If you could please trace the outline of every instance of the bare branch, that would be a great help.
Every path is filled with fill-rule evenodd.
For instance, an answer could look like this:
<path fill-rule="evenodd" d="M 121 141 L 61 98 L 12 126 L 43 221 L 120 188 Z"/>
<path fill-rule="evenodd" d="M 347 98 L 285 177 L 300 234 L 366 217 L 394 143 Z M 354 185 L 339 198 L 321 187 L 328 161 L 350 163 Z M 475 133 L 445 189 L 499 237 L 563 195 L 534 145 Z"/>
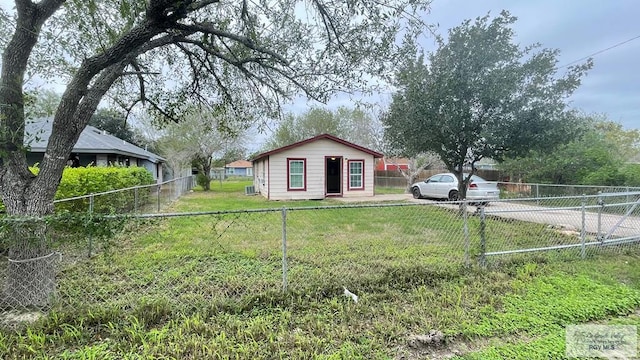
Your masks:
<path fill-rule="evenodd" d="M 146 97 L 145 94 L 145 87 L 143 74 L 139 65 L 135 59 L 130 62 L 132 66 L 136 71 L 135 75 L 137 76 L 139 82 L 140 94 L 140 98 L 143 99 Z M 122 74 L 124 75 L 128 75 L 126 72 Z"/>
<path fill-rule="evenodd" d="M 288 65 L 289 63 L 285 58 L 273 51 L 264 47 L 258 45 L 248 38 L 217 29 L 213 23 L 197 23 L 199 24 L 189 25 L 177 24 L 176 28 L 184 31 L 201 32 L 205 34 L 210 34 L 236 41 L 237 42 L 252 50 L 269 55 L 284 65 Z"/>
<path fill-rule="evenodd" d="M 331 35 L 332 33 L 338 45 L 342 50 L 346 50 L 346 48 L 342 42 L 340 38 L 339 32 L 336 28 L 334 24 L 333 18 L 329 15 L 324 5 L 318 0 L 313 0 L 314 5 L 315 4 L 318 11 L 325 26 L 325 27 L 329 41 L 331 41 L 332 36 Z"/>
<path fill-rule="evenodd" d="M 150 105 L 163 116 L 172 121 L 173 122 L 177 123 L 181 120 L 179 119 L 174 117 L 170 114 L 166 112 L 163 108 L 149 98 L 147 98 L 141 101 L 144 101 Z"/>
<path fill-rule="evenodd" d="M 212 4 L 218 3 L 221 1 L 219 0 L 200 0 L 202 1 L 197 1 L 188 6 L 191 11 L 195 11 L 206 7 Z"/>

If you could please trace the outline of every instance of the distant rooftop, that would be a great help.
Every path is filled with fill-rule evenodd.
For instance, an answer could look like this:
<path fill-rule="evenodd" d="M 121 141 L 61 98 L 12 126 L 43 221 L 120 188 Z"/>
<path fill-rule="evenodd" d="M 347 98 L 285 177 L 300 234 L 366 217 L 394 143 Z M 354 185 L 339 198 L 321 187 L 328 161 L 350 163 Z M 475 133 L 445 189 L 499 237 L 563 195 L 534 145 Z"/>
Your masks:
<path fill-rule="evenodd" d="M 253 166 L 251 162 L 250 161 L 242 160 L 237 160 L 225 165 L 226 168 L 250 168 Z"/>

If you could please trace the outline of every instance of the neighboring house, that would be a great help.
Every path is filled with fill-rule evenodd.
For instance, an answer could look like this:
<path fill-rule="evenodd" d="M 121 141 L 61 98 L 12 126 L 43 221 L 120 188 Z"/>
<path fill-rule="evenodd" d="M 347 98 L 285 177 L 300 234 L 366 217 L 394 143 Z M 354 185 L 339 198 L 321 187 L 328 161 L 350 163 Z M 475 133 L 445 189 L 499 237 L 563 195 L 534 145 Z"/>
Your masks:
<path fill-rule="evenodd" d="M 124 166 L 137 166 L 147 168 L 158 183 L 163 181 L 162 163 L 166 160 L 159 156 L 116 137 L 92 126 L 87 126 L 83 131 L 73 149 L 68 164 L 72 166 L 86 166 L 90 165 L 101 166 L 107 166 L 113 164 L 118 164 Z M 25 132 L 25 144 L 29 149 L 27 156 L 28 163 L 32 165 L 41 161 L 45 152 L 51 132 L 53 121 L 50 117 L 27 122 Z"/>
<path fill-rule="evenodd" d="M 495 160 L 491 159 L 484 158 L 479 161 L 475 163 L 475 168 L 478 170 L 497 170 L 497 165 Z"/>
<path fill-rule="evenodd" d="M 346 197 L 374 196 L 374 161 L 378 158 L 382 158 L 382 154 L 349 142 L 328 134 L 323 134 L 315 137 L 257 155 L 253 160 L 254 180 L 254 187 L 256 192 L 271 200 L 316 199 L 322 199 L 333 196 Z"/>
<path fill-rule="evenodd" d="M 242 160 L 239 160 L 226 164 L 224 168 L 226 176 L 236 176 L 249 177 L 253 176 L 253 165 L 250 161 Z"/>
<path fill-rule="evenodd" d="M 397 158 L 389 157 L 391 158 L 384 157 L 376 160 L 376 166 L 375 170 L 382 171 L 397 171 L 398 169 L 409 170 L 409 159 L 405 158 Z"/>

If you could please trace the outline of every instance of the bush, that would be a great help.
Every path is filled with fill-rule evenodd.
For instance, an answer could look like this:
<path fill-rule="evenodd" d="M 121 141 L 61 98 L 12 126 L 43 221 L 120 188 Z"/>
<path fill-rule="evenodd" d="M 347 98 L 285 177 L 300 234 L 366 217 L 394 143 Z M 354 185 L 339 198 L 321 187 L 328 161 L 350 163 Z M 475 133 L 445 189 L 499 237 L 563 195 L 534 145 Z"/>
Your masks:
<path fill-rule="evenodd" d="M 625 177 L 625 186 L 640 187 L 640 164 L 626 164 L 621 170 Z"/>
<path fill-rule="evenodd" d="M 620 168 L 613 166 L 604 166 L 595 171 L 589 173 L 582 178 L 581 184 L 587 185 L 610 186 L 620 186 L 625 185 L 626 179 L 625 175 Z"/>
<path fill-rule="evenodd" d="M 59 187 L 55 196 L 56 200 L 81 196 L 154 183 L 153 177 L 145 168 L 137 167 L 81 167 L 77 168 L 65 168 Z M 133 210 L 136 194 L 132 191 L 124 191 L 94 198 L 94 212 L 110 213 Z M 56 211 L 87 211 L 89 206 L 89 198 L 80 200 L 60 202 L 55 205 Z M 139 203 L 143 203 L 148 199 L 150 188 L 139 189 L 137 195 Z"/>
<path fill-rule="evenodd" d="M 208 188 L 207 186 L 209 182 L 210 184 L 210 180 L 208 177 L 201 173 L 198 173 L 196 176 L 196 181 L 197 185 L 203 187 L 201 188 L 206 189 Z"/>

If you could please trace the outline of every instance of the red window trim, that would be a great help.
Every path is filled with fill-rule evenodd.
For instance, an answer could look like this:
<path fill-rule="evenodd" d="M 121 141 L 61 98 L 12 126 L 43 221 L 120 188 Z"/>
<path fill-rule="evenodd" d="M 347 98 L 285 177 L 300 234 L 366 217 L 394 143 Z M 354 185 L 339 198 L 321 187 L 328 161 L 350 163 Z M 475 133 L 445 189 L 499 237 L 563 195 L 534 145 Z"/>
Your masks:
<path fill-rule="evenodd" d="M 307 169 L 306 167 L 307 163 L 307 159 L 305 158 L 287 158 L 287 191 L 306 191 L 307 179 Z M 302 161 L 303 163 L 303 188 L 291 188 L 290 181 L 290 162 L 293 161 Z"/>
<path fill-rule="evenodd" d="M 350 191 L 354 190 L 354 191 L 358 190 L 359 191 L 365 190 L 365 160 L 363 159 L 351 159 L 347 161 L 347 180 L 348 190 Z M 352 162 L 358 162 L 362 163 L 362 171 L 361 178 L 362 176 L 361 182 L 362 186 L 360 187 L 352 187 L 351 184 L 351 168 L 350 166 Z"/>

